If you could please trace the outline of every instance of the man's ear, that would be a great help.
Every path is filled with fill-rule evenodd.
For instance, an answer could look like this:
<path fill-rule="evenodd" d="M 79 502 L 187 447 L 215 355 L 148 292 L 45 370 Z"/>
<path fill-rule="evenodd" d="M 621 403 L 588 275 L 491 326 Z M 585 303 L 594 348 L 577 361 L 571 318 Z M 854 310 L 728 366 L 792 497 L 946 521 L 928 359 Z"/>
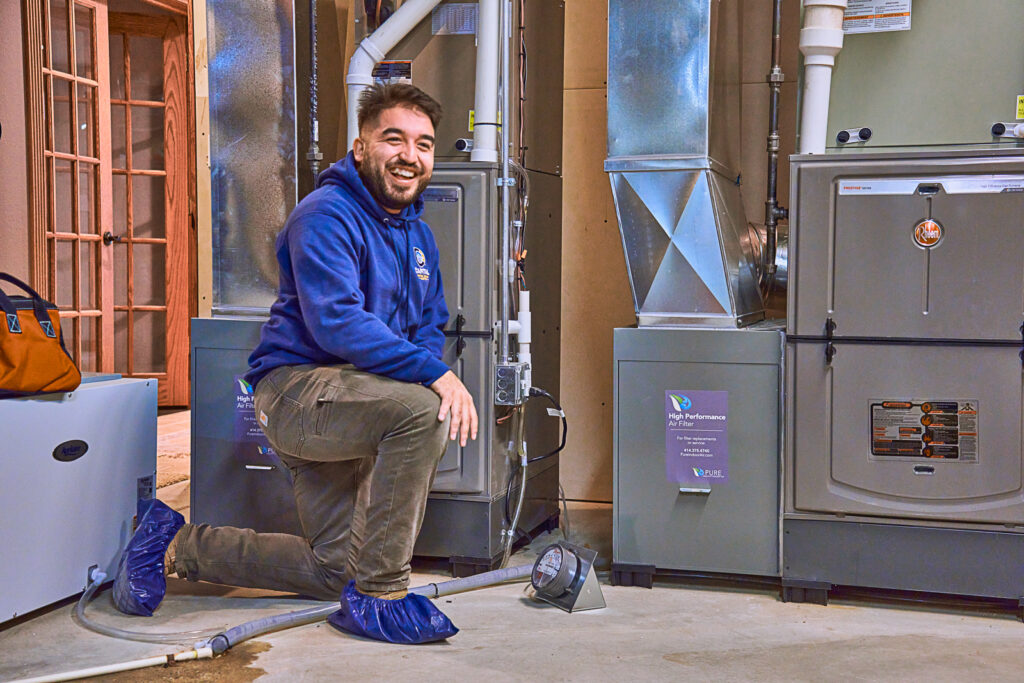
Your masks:
<path fill-rule="evenodd" d="M 352 150 L 355 161 L 361 163 L 363 159 L 365 151 L 365 145 L 361 139 L 362 138 L 357 137 L 353 142 L 353 146 Z"/>

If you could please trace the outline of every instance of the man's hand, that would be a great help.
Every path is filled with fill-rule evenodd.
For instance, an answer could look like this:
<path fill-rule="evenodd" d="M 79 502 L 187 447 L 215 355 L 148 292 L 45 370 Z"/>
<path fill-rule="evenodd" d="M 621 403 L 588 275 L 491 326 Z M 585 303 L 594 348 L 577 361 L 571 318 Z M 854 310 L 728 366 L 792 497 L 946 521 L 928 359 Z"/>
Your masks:
<path fill-rule="evenodd" d="M 468 438 L 477 439 L 478 418 L 472 397 L 461 381 L 453 372 L 449 370 L 432 384 L 428 387 L 441 397 L 441 403 L 438 420 L 443 422 L 451 410 L 450 440 L 455 440 L 458 435 L 461 446 L 465 446 Z"/>

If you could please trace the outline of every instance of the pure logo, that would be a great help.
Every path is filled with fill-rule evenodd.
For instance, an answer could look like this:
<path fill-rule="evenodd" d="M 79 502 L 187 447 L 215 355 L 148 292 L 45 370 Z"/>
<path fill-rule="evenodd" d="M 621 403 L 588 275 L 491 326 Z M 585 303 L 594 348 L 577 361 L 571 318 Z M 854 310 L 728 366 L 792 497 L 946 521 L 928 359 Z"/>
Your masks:
<path fill-rule="evenodd" d="M 692 402 L 688 397 L 680 395 L 672 394 L 670 392 L 669 397 L 675 411 L 680 412 L 689 410 L 692 406 Z"/>
<path fill-rule="evenodd" d="M 696 467 L 693 467 L 692 470 L 695 476 L 699 478 L 722 478 L 723 474 L 721 469 L 708 469 Z"/>

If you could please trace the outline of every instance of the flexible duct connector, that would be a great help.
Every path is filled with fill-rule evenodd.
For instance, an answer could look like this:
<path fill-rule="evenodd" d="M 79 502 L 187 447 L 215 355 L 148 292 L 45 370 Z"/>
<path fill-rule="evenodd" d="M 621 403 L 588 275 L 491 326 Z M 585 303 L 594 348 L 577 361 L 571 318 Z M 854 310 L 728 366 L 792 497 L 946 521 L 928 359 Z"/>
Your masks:
<path fill-rule="evenodd" d="M 372 72 L 377 63 L 384 59 L 388 52 L 427 16 L 441 0 L 408 0 L 373 33 L 361 42 L 351 58 L 346 79 L 347 91 L 347 148 L 351 149 L 354 141 L 358 136 L 358 118 L 359 98 L 362 92 L 373 83 Z"/>
<path fill-rule="evenodd" d="M 800 49 L 804 57 L 804 87 L 800 133 L 800 154 L 824 154 L 826 144 L 831 80 L 835 59 L 843 45 L 843 33 L 842 24 L 848 0 L 804 0 L 804 25 L 800 34 Z"/>

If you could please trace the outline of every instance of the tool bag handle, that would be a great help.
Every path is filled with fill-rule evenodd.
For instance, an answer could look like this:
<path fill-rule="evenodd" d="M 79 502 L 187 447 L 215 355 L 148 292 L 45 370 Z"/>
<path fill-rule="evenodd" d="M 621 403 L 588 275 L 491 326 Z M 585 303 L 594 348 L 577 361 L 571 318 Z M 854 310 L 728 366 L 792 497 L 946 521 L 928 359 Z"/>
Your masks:
<path fill-rule="evenodd" d="M 36 291 L 23 281 L 7 273 L 0 272 L 0 280 L 13 284 L 29 294 L 32 300 L 35 317 L 48 337 L 57 337 L 47 310 L 47 303 Z M 4 311 L 9 333 L 20 333 L 20 325 L 17 315 L 17 310 L 9 296 L 0 289 L 0 310 Z"/>

